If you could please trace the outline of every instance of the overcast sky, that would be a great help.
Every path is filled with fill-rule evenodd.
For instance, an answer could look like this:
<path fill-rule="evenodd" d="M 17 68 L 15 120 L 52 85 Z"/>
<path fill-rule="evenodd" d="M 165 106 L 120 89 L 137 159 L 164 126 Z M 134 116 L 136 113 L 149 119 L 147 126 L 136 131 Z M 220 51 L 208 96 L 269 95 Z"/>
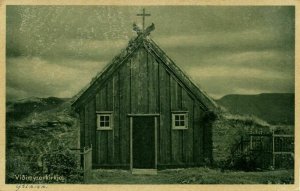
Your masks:
<path fill-rule="evenodd" d="M 146 11 L 151 13 L 151 17 L 146 17 L 146 24 L 155 23 L 156 29 L 151 34 L 151 38 L 190 76 L 196 84 L 214 98 L 219 98 L 227 94 L 254 94 L 270 92 L 294 92 L 294 14 L 294 7 L 265 7 L 253 6 L 249 7 L 193 6 L 161 6 L 159 7 L 146 7 Z M 7 6 L 7 32 L 6 67 L 7 99 L 11 100 L 34 96 L 39 97 L 55 96 L 60 97 L 71 97 L 90 82 L 93 77 L 117 54 L 127 45 L 129 39 L 137 35 L 132 30 L 132 22 L 141 23 L 141 18 L 136 16 L 136 13 L 141 12 L 142 7 L 118 6 Z"/>

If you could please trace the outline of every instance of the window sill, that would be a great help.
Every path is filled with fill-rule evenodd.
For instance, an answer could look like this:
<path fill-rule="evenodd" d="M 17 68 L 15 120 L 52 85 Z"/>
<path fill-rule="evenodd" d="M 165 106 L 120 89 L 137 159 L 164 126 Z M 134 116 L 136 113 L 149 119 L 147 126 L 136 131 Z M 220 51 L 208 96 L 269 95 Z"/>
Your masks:
<path fill-rule="evenodd" d="M 106 130 L 113 130 L 113 129 L 109 127 L 107 128 L 100 127 L 102 128 L 98 127 L 97 126 L 97 131 Z"/>
<path fill-rule="evenodd" d="M 174 127 L 171 129 L 176 130 L 187 130 L 189 128 L 185 127 Z"/>

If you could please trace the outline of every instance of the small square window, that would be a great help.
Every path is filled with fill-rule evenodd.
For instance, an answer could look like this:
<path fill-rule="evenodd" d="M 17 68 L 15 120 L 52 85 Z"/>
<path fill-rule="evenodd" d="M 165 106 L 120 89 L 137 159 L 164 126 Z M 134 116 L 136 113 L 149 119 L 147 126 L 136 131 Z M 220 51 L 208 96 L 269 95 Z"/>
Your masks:
<path fill-rule="evenodd" d="M 112 113 L 110 112 L 97 112 L 97 130 L 112 130 Z"/>
<path fill-rule="evenodd" d="M 188 113 L 186 112 L 179 112 L 181 111 L 172 113 L 172 128 L 175 129 L 187 129 L 188 127 Z"/>

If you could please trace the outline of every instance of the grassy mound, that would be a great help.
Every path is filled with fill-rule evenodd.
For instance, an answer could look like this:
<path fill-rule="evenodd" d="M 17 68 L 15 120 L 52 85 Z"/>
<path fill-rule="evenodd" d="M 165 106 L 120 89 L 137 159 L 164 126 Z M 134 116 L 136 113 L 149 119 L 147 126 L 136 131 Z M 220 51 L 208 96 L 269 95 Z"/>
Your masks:
<path fill-rule="evenodd" d="M 43 108 L 40 110 L 29 110 L 25 117 L 19 118 L 15 118 L 15 120 L 10 120 L 13 118 L 8 118 L 6 124 L 7 145 L 6 154 L 6 165 L 7 169 L 6 173 L 8 182 L 14 182 L 16 175 L 24 174 L 33 175 L 41 174 L 43 170 L 42 157 L 49 154 L 54 153 L 62 147 L 66 150 L 69 148 L 79 148 L 79 138 L 78 119 L 71 109 L 70 100 L 62 102 L 56 100 L 53 106 L 48 104 L 46 110 Z M 25 103 L 27 105 L 31 103 L 37 104 L 35 99 L 34 102 L 30 101 Z M 43 107 L 44 107 L 45 100 L 39 100 L 39 103 L 43 103 Z M 13 115 L 10 109 L 10 115 Z"/>
<path fill-rule="evenodd" d="M 235 146 L 240 142 L 242 137 L 247 137 L 247 134 L 251 133 L 256 134 L 271 134 L 274 130 L 274 133 L 279 134 L 294 134 L 294 127 L 285 125 L 271 125 L 264 121 L 254 116 L 247 116 L 235 115 L 224 112 L 220 112 L 217 116 L 216 120 L 213 122 L 212 127 L 213 154 L 213 158 L 216 165 L 224 165 L 225 161 L 227 161 L 234 156 L 232 156 L 232 152 Z M 266 157 L 265 155 L 260 157 Z M 254 157 L 259 157 L 258 155 Z"/>

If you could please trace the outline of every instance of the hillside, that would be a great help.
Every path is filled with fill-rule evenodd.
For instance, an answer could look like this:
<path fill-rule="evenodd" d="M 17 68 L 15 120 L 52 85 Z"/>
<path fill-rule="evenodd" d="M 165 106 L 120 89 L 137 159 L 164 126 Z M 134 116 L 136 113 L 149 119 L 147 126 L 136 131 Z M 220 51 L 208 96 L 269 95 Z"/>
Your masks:
<path fill-rule="evenodd" d="M 64 142 L 68 145 L 76 145 L 76 126 L 77 120 L 74 113 L 71 110 L 71 100 L 52 97 L 47 98 L 30 98 L 7 103 L 7 112 L 6 123 L 8 148 L 12 148 L 20 154 L 24 151 L 31 153 L 30 151 L 39 152 L 39 148 L 48 149 L 45 145 L 49 146 L 53 143 L 53 146 L 57 145 L 57 141 Z M 67 138 L 66 140 L 59 140 L 60 138 L 64 138 L 64 136 L 68 137 L 72 137 L 71 139 Z M 18 150 L 19 147 L 23 149 Z"/>
<path fill-rule="evenodd" d="M 6 182 L 16 183 L 14 176 L 16 174 L 37 174 L 42 172 L 43 166 L 42 157 L 46 154 L 52 154 L 54 157 L 56 151 L 61 148 L 70 149 L 79 148 L 79 135 L 78 120 L 75 113 L 71 109 L 71 99 L 64 99 L 52 97 L 46 98 L 36 98 L 34 97 L 7 103 L 6 134 Z M 68 156 L 62 154 L 59 156 Z"/>
<path fill-rule="evenodd" d="M 78 136 L 79 130 L 76 115 L 71 109 L 71 99 L 63 99 L 52 97 L 47 98 L 30 98 L 7 103 L 6 134 L 7 169 L 12 169 L 7 171 L 8 174 L 15 173 L 24 168 L 28 169 L 28 164 L 25 162 L 32 161 L 36 161 L 36 158 L 48 152 L 55 150 L 60 146 L 64 146 L 67 148 L 78 148 Z M 14 167 L 16 162 L 21 167 L 17 168 Z"/>
<path fill-rule="evenodd" d="M 222 106 L 227 109 L 230 113 L 234 114 L 249 115 L 254 115 L 266 121 L 271 124 L 281 124 L 294 125 L 294 94 L 290 93 L 262 93 L 264 94 L 252 95 L 236 95 L 238 94 L 227 95 L 218 100 L 216 100 L 218 104 Z"/>
<path fill-rule="evenodd" d="M 71 99 L 67 98 L 61 98 L 51 97 L 45 98 L 29 97 L 31 98 L 27 98 L 20 100 L 7 102 L 6 107 L 6 113 L 7 121 L 16 120 L 20 120 L 27 117 L 28 116 L 32 113 L 36 112 L 37 113 L 50 110 L 56 108 L 64 103 L 69 100 Z"/>

